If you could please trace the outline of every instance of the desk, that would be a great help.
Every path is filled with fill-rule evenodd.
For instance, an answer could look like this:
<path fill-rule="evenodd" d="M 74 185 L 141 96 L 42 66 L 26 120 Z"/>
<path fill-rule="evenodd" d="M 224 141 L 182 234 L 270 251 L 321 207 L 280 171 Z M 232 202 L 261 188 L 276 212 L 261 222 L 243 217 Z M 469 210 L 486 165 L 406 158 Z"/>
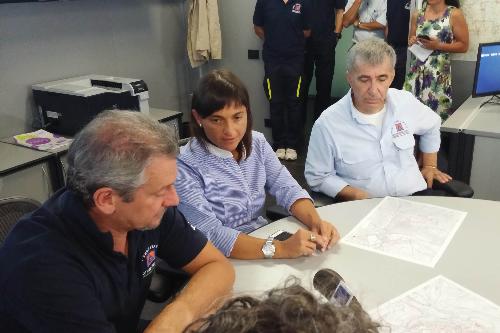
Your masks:
<path fill-rule="evenodd" d="M 170 110 L 154 108 L 150 108 L 150 116 L 159 122 L 172 126 L 175 130 L 178 139 L 182 138 L 183 133 L 182 132 L 182 112 Z"/>
<path fill-rule="evenodd" d="M 471 185 L 475 192 L 474 198 L 494 200 L 500 200 L 500 145 L 500 105 L 486 104 L 480 108 L 481 104 L 491 97 L 474 98 L 469 97 L 442 126 L 441 130 L 450 134 L 449 171 L 452 176 Z"/>
<path fill-rule="evenodd" d="M 49 165 L 52 158 L 52 154 L 48 152 L 39 151 L 2 142 L 0 142 L 0 197 L 16 196 L 17 195 L 26 196 L 42 202 L 48 198 L 52 192 L 52 188 L 49 173 Z"/>
<path fill-rule="evenodd" d="M 0 140 L 0 197 L 16 195 L 23 195 L 43 202 L 54 192 L 65 185 L 66 172 L 67 166 L 66 156 L 68 147 L 58 149 L 47 152 L 16 145 L 13 137 L 8 137 Z M 157 121 L 173 127 L 178 139 L 181 135 L 180 130 L 181 130 L 182 112 L 155 108 L 150 108 L 150 116 Z M 27 171 L 27 168 L 39 163 L 45 160 L 47 165 L 41 166 L 42 178 L 37 168 L 35 173 Z M 8 181 L 3 177 L 8 173 L 12 173 Z M 42 181 L 43 186 L 39 187 Z"/>
<path fill-rule="evenodd" d="M 440 274 L 487 298 L 500 305 L 500 262 L 497 257 L 500 252 L 500 202 L 448 197 L 410 197 L 409 200 L 433 204 L 445 207 L 467 211 L 468 214 L 443 255 L 434 268 L 423 266 L 341 244 L 320 255 L 306 258 L 275 260 L 257 260 L 253 261 L 231 260 L 235 267 L 236 273 L 235 292 L 260 293 L 281 283 L 292 273 L 301 279 L 304 286 L 311 288 L 314 274 L 321 268 L 332 268 L 339 272 L 358 297 L 366 310 L 370 310 L 414 287 Z M 346 234 L 382 199 L 378 198 L 366 200 L 342 203 L 317 208 L 322 218 L 334 222 L 342 236 Z M 264 226 L 251 234 L 256 237 L 265 238 L 274 231 L 281 229 L 294 232 L 300 224 L 293 218 L 289 217 Z"/>

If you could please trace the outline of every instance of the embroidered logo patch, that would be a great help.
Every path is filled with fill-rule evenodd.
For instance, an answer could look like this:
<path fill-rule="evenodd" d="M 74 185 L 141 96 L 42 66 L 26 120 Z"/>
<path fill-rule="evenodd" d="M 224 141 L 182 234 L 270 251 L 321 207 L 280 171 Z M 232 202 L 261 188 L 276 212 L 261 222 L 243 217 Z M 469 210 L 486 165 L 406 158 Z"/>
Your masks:
<path fill-rule="evenodd" d="M 145 251 L 142 256 L 142 262 L 143 270 L 142 274 L 143 278 L 147 277 L 149 275 L 153 272 L 156 265 L 156 253 L 158 246 L 157 244 L 153 244 L 155 245 L 150 245 Z"/>
<path fill-rule="evenodd" d="M 397 120 L 394 124 L 392 128 L 392 137 L 395 138 L 410 134 L 407 124 L 403 121 L 401 121 Z"/>
<path fill-rule="evenodd" d="M 301 12 L 301 4 L 299 3 L 295 3 L 292 8 L 292 12 L 298 14 L 302 13 Z"/>

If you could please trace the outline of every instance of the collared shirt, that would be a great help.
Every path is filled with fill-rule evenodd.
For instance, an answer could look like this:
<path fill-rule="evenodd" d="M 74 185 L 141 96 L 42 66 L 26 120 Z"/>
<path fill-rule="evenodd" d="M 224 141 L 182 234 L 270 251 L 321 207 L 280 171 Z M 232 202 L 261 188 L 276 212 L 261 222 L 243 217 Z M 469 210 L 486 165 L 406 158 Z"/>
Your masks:
<path fill-rule="evenodd" d="M 419 147 L 422 152 L 429 153 L 438 152 L 440 144 L 440 119 L 438 115 L 415 98 L 411 93 L 394 89 L 389 89 L 386 100 L 386 113 L 380 135 L 375 126 L 365 121 L 355 114 L 350 90 L 341 100 L 324 111 L 312 128 L 305 168 L 305 178 L 312 189 L 334 197 L 347 185 L 362 189 L 372 197 L 397 196 L 406 196 L 426 188 L 426 183 L 419 169 L 414 155 L 415 135 L 420 135 Z"/>
<path fill-rule="evenodd" d="M 197 139 L 193 139 L 181 149 L 178 159 L 178 174 L 176 182 L 176 187 L 180 200 L 179 209 L 194 226 L 206 234 L 209 239 L 228 257 L 240 232 L 249 233 L 266 224 L 267 220 L 261 216 L 267 192 L 274 196 L 278 204 L 289 210 L 292 204 L 297 200 L 303 198 L 310 198 L 307 192 L 301 187 L 280 162 L 269 144 L 261 133 L 253 131 L 252 136 L 252 150 L 248 158 L 237 162 L 229 151 L 222 150 L 215 146 L 208 143 L 206 150 Z"/>
<path fill-rule="evenodd" d="M 58 192 L 39 209 L 20 220 L 12 230 L 0 249 L 0 332 L 59 332 L 82 333 L 86 332 L 115 333 L 136 333 L 139 320 L 156 262 L 156 256 L 165 260 L 170 266 L 178 268 L 186 265 L 198 255 L 207 242 L 203 234 L 192 228 L 175 208 L 168 208 L 158 228 L 146 231 L 132 231 L 127 234 L 128 256 L 113 251 L 113 239 L 109 232 L 104 233 L 99 230 L 83 205 L 82 200 L 70 191 L 63 189 Z"/>
<path fill-rule="evenodd" d="M 386 21 L 387 0 L 371 0 L 367 1 L 363 1 L 358 10 L 359 17 L 359 21 L 363 23 L 367 23 L 375 21 L 385 26 L 387 22 Z M 354 32 L 353 41 L 357 42 L 371 38 L 377 37 L 383 39 L 385 38 L 384 33 L 384 29 L 371 30 L 367 30 L 359 29 L 355 27 Z M 353 6 L 355 0 L 348 0 L 348 1 L 345 7 L 345 13 Z"/>
<path fill-rule="evenodd" d="M 305 46 L 305 39 L 303 31 L 310 29 L 310 21 L 309 4 L 307 0 L 289 0 L 286 4 L 281 0 L 257 0 L 253 17 L 253 24 L 264 28 L 265 35 L 263 47 L 263 60 L 267 63 L 294 63 L 303 61 Z"/>
<path fill-rule="evenodd" d="M 412 9 L 412 4 L 411 0 L 387 0 L 387 22 L 388 34 L 386 39 L 389 44 L 394 47 L 408 47 L 408 37 L 410 21 L 410 12 Z"/>

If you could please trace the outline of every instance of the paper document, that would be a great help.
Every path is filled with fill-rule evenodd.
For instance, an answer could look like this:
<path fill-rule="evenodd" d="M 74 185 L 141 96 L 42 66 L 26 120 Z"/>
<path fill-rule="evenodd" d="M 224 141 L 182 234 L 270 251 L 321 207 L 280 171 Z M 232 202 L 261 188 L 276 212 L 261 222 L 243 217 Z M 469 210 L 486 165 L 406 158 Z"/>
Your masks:
<path fill-rule="evenodd" d="M 466 212 L 446 208 L 392 197 L 386 197 L 359 222 L 347 235 L 342 238 L 341 242 L 345 244 L 430 267 L 434 267 L 466 216 Z"/>
<path fill-rule="evenodd" d="M 380 332 L 401 333 L 444 332 L 491 333 L 500 332 L 500 307 L 492 302 L 481 296 L 442 276 L 438 276 L 370 311 L 370 317 L 382 325 Z"/>
<path fill-rule="evenodd" d="M 431 53 L 432 55 L 433 50 L 426 49 L 417 42 L 408 48 L 408 50 L 414 54 L 420 61 L 425 62 Z"/>
<path fill-rule="evenodd" d="M 55 150 L 69 147 L 72 140 L 40 129 L 34 132 L 27 133 L 16 135 L 14 137 L 15 143 L 20 145 L 39 150 L 47 151 L 51 151 Z"/>

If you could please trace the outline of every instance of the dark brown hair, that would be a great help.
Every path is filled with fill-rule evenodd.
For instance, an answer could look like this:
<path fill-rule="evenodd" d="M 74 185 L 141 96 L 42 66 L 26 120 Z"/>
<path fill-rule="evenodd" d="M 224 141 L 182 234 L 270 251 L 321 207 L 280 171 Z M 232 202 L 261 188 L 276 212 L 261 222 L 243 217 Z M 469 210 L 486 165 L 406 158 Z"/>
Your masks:
<path fill-rule="evenodd" d="M 244 135 L 237 149 L 241 157 L 245 151 L 247 159 L 250 155 L 252 147 L 252 116 L 250 106 L 248 91 L 240 79 L 230 71 L 223 69 L 218 69 L 210 72 L 201 79 L 192 97 L 192 110 L 194 110 L 203 118 L 207 117 L 227 106 L 245 106 L 247 113 L 247 127 Z M 196 122 L 194 116 L 191 116 L 191 129 L 193 136 L 197 138 L 203 145 L 209 141 L 203 129 Z"/>
<path fill-rule="evenodd" d="M 267 292 L 264 300 L 249 296 L 242 296 L 229 300 L 215 313 L 193 323 L 185 329 L 184 333 L 227 333 L 231 332 L 246 333 L 308 333 L 312 332 L 319 333 L 335 332 L 340 333 L 377 333 L 380 325 L 372 321 L 368 314 L 362 309 L 359 303 L 346 307 L 339 307 L 327 302 L 322 303 L 311 293 L 301 286 L 300 286 L 296 277 L 288 280 L 284 288 L 278 288 Z"/>

